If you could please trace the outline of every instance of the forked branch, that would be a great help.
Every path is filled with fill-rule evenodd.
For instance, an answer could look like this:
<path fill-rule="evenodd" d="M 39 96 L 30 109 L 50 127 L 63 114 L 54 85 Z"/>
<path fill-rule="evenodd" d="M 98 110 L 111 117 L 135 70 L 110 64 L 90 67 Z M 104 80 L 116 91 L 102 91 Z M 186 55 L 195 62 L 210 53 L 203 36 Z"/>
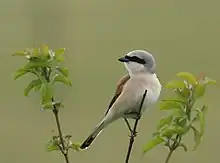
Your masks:
<path fill-rule="evenodd" d="M 137 131 L 135 130 L 137 130 L 137 126 L 139 121 L 141 117 L 141 110 L 146 96 L 147 90 L 145 90 L 145 91 L 142 98 L 140 106 L 138 111 L 138 115 L 135 121 L 133 129 L 131 132 L 130 140 L 128 149 L 126 157 L 125 163 L 128 163 L 129 161 L 129 159 L 131 154 L 132 146 L 133 148 L 134 139 L 136 136 Z"/>

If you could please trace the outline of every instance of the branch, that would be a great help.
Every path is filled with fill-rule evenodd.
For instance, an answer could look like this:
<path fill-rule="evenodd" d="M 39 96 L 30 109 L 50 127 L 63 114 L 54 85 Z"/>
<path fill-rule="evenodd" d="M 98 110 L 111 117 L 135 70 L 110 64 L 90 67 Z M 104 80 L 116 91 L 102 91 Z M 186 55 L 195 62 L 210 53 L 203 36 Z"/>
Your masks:
<path fill-rule="evenodd" d="M 53 136 L 51 141 L 49 141 L 48 146 L 48 151 L 59 150 L 65 158 L 66 163 L 69 163 L 68 152 L 69 148 L 73 148 L 70 140 L 70 136 L 66 135 L 63 136 L 61 129 L 59 118 L 59 108 L 62 107 L 61 102 L 57 103 L 54 100 L 52 93 L 53 88 L 51 88 L 54 82 L 61 82 L 66 85 L 71 86 L 71 82 L 68 78 L 68 69 L 65 68 L 59 65 L 63 61 L 64 57 L 63 56 L 65 49 L 63 48 L 57 49 L 54 53 L 47 45 L 43 44 L 40 48 L 29 48 L 20 52 L 13 54 L 13 56 L 22 56 L 26 58 L 28 62 L 23 68 L 18 69 L 14 75 L 14 80 L 28 73 L 34 74 L 38 78 L 31 81 L 27 86 L 24 91 L 26 96 L 28 96 L 28 93 L 35 88 L 35 91 L 41 91 L 41 104 L 45 107 L 42 109 L 51 109 L 54 114 L 58 131 L 58 136 Z M 42 87 L 43 84 L 46 87 Z M 50 105 L 52 101 L 52 106 Z M 75 150 L 78 148 L 76 146 Z M 59 67 L 59 69 L 56 68 Z"/>
<path fill-rule="evenodd" d="M 136 133 L 137 133 L 136 131 L 138 123 L 141 117 L 141 110 L 146 96 L 147 90 L 145 90 L 145 91 L 142 98 L 138 113 L 138 115 L 135 122 L 134 127 L 131 133 L 129 146 L 128 149 L 126 157 L 125 163 L 128 163 L 129 161 L 130 156 L 134 141 L 135 136 L 136 138 Z"/>
<path fill-rule="evenodd" d="M 168 163 L 174 150 L 170 150 L 165 161 L 165 163 Z"/>
<path fill-rule="evenodd" d="M 68 152 L 68 150 L 66 146 L 65 145 L 62 132 L 60 124 L 58 112 L 60 111 L 55 107 L 57 106 L 53 105 L 53 112 L 55 116 L 57 127 L 58 131 L 61 144 L 61 146 L 60 150 L 63 155 L 64 155 L 66 163 L 69 163 Z M 43 68 L 43 72 L 46 80 L 47 80 L 48 84 L 50 81 L 50 71 L 52 70 L 49 70 L 49 73 L 48 73 L 46 68 Z M 51 100 L 52 102 L 53 103 L 54 103 L 54 99 L 53 96 Z"/>
<path fill-rule="evenodd" d="M 168 163 L 173 153 L 179 146 L 182 138 L 181 137 L 179 134 L 177 134 L 175 139 L 173 143 L 173 144 L 168 146 L 169 148 L 169 152 L 166 158 L 165 163 Z"/>
<path fill-rule="evenodd" d="M 61 149 L 61 153 L 64 155 L 66 162 L 67 163 L 69 163 L 68 153 L 68 149 L 66 149 L 64 142 L 63 136 L 61 128 L 58 114 L 58 110 L 54 104 L 53 107 L 53 112 L 55 116 L 57 127 L 61 143 L 62 147 Z M 52 97 L 52 102 L 54 102 L 54 100 Z"/>

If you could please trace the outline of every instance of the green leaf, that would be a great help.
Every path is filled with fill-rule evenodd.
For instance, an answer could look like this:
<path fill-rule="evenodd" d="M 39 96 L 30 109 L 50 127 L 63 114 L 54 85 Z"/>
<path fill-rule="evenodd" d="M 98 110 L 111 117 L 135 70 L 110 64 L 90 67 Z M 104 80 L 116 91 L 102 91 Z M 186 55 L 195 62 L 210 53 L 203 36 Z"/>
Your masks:
<path fill-rule="evenodd" d="M 46 61 L 39 60 L 37 61 L 29 61 L 27 65 L 26 64 L 25 69 L 30 69 L 44 67 L 46 67 L 50 64 Z"/>
<path fill-rule="evenodd" d="M 182 78 L 188 82 L 188 83 L 193 85 L 193 86 L 197 84 L 196 78 L 194 77 L 195 76 L 188 72 L 181 72 L 177 74 L 177 76 Z"/>
<path fill-rule="evenodd" d="M 61 48 L 55 51 L 55 57 L 57 61 L 63 61 L 64 60 L 64 56 L 63 55 L 65 51 L 65 48 Z"/>
<path fill-rule="evenodd" d="M 184 116 L 179 119 L 178 120 L 178 125 L 183 126 L 185 126 L 187 122 L 187 118 L 188 117 Z"/>
<path fill-rule="evenodd" d="M 164 100 L 160 100 L 163 102 L 174 102 L 184 105 L 186 105 L 186 101 L 185 101 L 181 99 L 166 99 Z"/>
<path fill-rule="evenodd" d="M 44 56 L 48 56 L 49 54 L 49 47 L 45 44 L 41 45 L 41 49 L 40 47 L 41 52 Z"/>
<path fill-rule="evenodd" d="M 43 83 L 41 87 L 41 92 L 42 104 L 44 104 L 50 102 L 52 99 L 52 87 L 51 83 Z"/>
<path fill-rule="evenodd" d="M 158 125 L 157 126 L 157 130 L 158 130 L 166 125 L 169 125 L 172 121 L 174 117 L 172 115 L 164 118 L 163 118 L 160 120 Z"/>
<path fill-rule="evenodd" d="M 60 48 L 61 49 L 57 49 L 55 52 L 56 55 L 63 55 L 65 51 L 65 48 Z"/>
<path fill-rule="evenodd" d="M 151 140 L 145 145 L 143 150 L 144 152 L 145 153 L 152 149 L 158 145 L 164 142 L 165 140 L 159 136 L 154 137 L 152 140 Z"/>
<path fill-rule="evenodd" d="M 199 145 L 201 141 L 201 137 L 199 132 L 195 127 L 191 125 L 190 127 L 193 131 L 194 135 L 194 139 L 195 143 L 193 149 L 194 150 L 196 150 Z"/>
<path fill-rule="evenodd" d="M 176 129 L 177 134 L 181 135 L 185 135 L 189 130 L 189 127 L 187 126 L 176 126 L 175 131 Z"/>
<path fill-rule="evenodd" d="M 50 102 L 48 102 L 44 104 L 43 105 L 43 110 L 53 109 L 53 105 L 51 100 Z"/>
<path fill-rule="evenodd" d="M 183 81 L 179 81 L 176 80 L 172 81 L 171 81 L 167 83 L 166 87 L 169 88 L 173 89 L 180 88 L 185 88 L 186 86 L 184 82 Z"/>
<path fill-rule="evenodd" d="M 186 128 L 184 127 L 179 126 L 175 125 L 171 126 L 170 126 L 165 129 L 161 134 L 161 136 L 165 137 L 170 138 L 175 134 L 177 134 L 184 135 L 186 131 Z"/>
<path fill-rule="evenodd" d="M 50 140 L 47 145 L 47 152 L 56 151 L 56 150 L 60 150 L 57 144 L 57 142 L 56 144 L 54 140 Z"/>
<path fill-rule="evenodd" d="M 41 87 L 41 85 L 37 85 L 34 89 L 35 89 L 35 92 L 39 91 Z"/>
<path fill-rule="evenodd" d="M 48 153 L 49 152 L 53 151 L 60 150 L 58 146 L 56 145 L 48 145 L 47 148 Z"/>
<path fill-rule="evenodd" d="M 189 97 L 190 95 L 190 90 L 187 88 L 183 88 L 185 89 L 176 89 L 175 91 L 180 98 L 184 98 L 185 99 Z"/>
<path fill-rule="evenodd" d="M 178 147 L 182 147 L 186 153 L 188 150 L 186 145 L 182 143 L 180 143 Z"/>
<path fill-rule="evenodd" d="M 53 84 L 56 82 L 60 82 L 69 86 L 71 86 L 72 85 L 70 80 L 66 77 L 62 75 L 58 74 L 56 74 L 53 80 Z"/>
<path fill-rule="evenodd" d="M 164 101 L 166 102 L 162 102 L 160 105 L 160 110 L 165 110 L 176 109 L 180 109 L 184 106 L 182 104 L 175 101 Z"/>
<path fill-rule="evenodd" d="M 204 84 L 217 84 L 216 80 L 212 79 L 208 77 L 204 77 L 204 81 L 203 79 Z"/>
<path fill-rule="evenodd" d="M 73 149 L 75 151 L 80 151 L 80 145 L 75 143 L 71 144 L 71 146 L 69 148 Z"/>
<path fill-rule="evenodd" d="M 201 110 L 197 109 L 195 110 L 199 113 L 197 113 L 198 118 L 200 121 L 200 132 L 201 136 L 203 136 L 205 131 L 205 113 L 207 112 L 208 106 L 204 105 L 202 109 Z"/>
<path fill-rule="evenodd" d="M 36 62 L 34 63 L 39 62 L 42 60 L 38 57 L 36 56 L 30 56 L 32 57 L 28 57 L 28 60 L 31 62 Z"/>
<path fill-rule="evenodd" d="M 196 85 L 195 90 L 195 94 L 197 98 L 202 97 L 204 94 L 206 89 L 206 85 L 202 84 L 200 84 L 200 83 Z"/>
<path fill-rule="evenodd" d="M 31 55 L 32 57 L 36 57 L 39 58 L 40 54 L 40 49 L 38 48 L 33 48 Z"/>
<path fill-rule="evenodd" d="M 180 118 L 185 116 L 185 114 L 184 110 L 180 109 L 175 109 L 174 111 L 173 109 L 172 116 L 175 116 L 175 118 L 180 117 Z"/>
<path fill-rule="evenodd" d="M 66 77 L 68 77 L 68 69 L 66 68 L 60 67 L 56 67 L 56 68 L 60 73 Z"/>
<path fill-rule="evenodd" d="M 30 90 L 39 85 L 41 85 L 41 81 L 38 79 L 34 80 L 32 80 L 25 89 L 24 91 L 24 95 L 27 96 L 28 96 L 28 95 L 30 91 Z"/>
<path fill-rule="evenodd" d="M 15 80 L 24 75 L 28 73 L 29 72 L 31 71 L 27 69 L 18 69 L 14 74 L 13 76 L 14 80 Z"/>
<path fill-rule="evenodd" d="M 14 56 L 27 56 L 27 53 L 24 51 L 21 51 L 17 52 L 11 55 Z"/>
<path fill-rule="evenodd" d="M 168 127 L 166 128 L 159 134 L 163 137 L 170 138 L 175 134 L 176 134 L 176 132 L 174 128 L 172 127 Z"/>

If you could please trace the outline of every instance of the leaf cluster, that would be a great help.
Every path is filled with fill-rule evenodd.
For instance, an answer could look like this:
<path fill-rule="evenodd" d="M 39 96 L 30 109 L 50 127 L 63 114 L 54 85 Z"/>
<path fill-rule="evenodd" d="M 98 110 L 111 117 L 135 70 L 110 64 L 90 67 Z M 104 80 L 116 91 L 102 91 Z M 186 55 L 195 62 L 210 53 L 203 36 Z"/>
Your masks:
<path fill-rule="evenodd" d="M 58 82 L 60 82 L 66 85 L 71 86 L 71 82 L 68 77 L 68 69 L 62 66 L 62 64 L 61 63 L 65 60 L 64 55 L 65 49 L 61 48 L 55 51 L 52 51 L 47 45 L 43 45 L 39 48 L 28 48 L 22 51 L 13 54 L 13 56 L 19 56 L 24 57 L 28 61 L 23 67 L 18 69 L 14 74 L 14 78 L 15 80 L 27 74 L 33 74 L 35 77 L 27 86 L 24 91 L 24 95 L 27 96 L 31 90 L 40 91 L 41 93 L 42 104 L 48 106 L 45 108 L 49 109 L 49 104 L 51 109 L 52 107 L 51 101 L 53 93 L 53 85 Z M 58 105 L 58 103 L 55 104 Z"/>
<path fill-rule="evenodd" d="M 44 110 L 48 110 L 48 109 L 52 110 L 55 116 L 58 130 L 60 136 L 53 136 L 52 140 L 49 141 L 47 145 L 47 151 L 52 151 L 57 150 L 61 151 L 67 158 L 68 151 L 70 148 L 76 151 L 80 150 L 79 149 L 79 145 L 72 143 L 70 135 L 63 136 L 61 129 L 58 115 L 59 109 L 64 107 L 62 101 L 55 101 L 53 91 L 55 83 L 59 82 L 64 84 L 68 86 L 72 86 L 70 79 L 68 78 L 69 74 L 67 68 L 62 66 L 63 61 L 65 60 L 64 55 L 65 49 L 61 48 L 54 51 L 46 45 L 44 44 L 37 48 L 28 48 L 22 51 L 13 54 L 13 56 L 19 56 L 25 58 L 28 62 L 14 73 L 14 81 L 25 75 L 30 74 L 34 76 L 34 79 L 28 84 L 24 90 L 24 96 L 28 96 L 30 91 L 33 90 L 36 92 L 40 91 L 41 97 L 41 103 Z"/>
<path fill-rule="evenodd" d="M 194 133 L 194 139 L 195 143 L 193 149 L 195 151 L 198 145 L 199 145 L 204 134 L 205 128 L 205 114 L 208 108 L 208 106 L 204 104 L 200 108 L 195 107 L 196 101 L 204 95 L 208 84 L 216 84 L 216 81 L 207 77 L 202 74 L 198 79 L 190 73 L 186 72 L 181 72 L 177 74 L 178 80 L 169 81 L 166 87 L 171 90 L 175 93 L 175 97 L 171 99 L 162 100 L 160 106 L 160 110 L 165 111 L 169 111 L 168 116 L 161 118 L 158 124 L 156 132 L 153 134 L 153 138 L 144 146 L 144 153 L 150 150 L 160 144 L 164 144 L 164 146 L 168 147 L 171 152 L 180 147 L 187 151 L 187 147 L 182 141 L 183 137 L 191 131 Z M 199 122 L 199 127 L 198 129 L 194 123 Z"/>
<path fill-rule="evenodd" d="M 71 141 L 71 137 L 73 136 L 70 135 L 67 135 L 63 136 L 63 138 L 64 144 L 66 148 L 64 149 L 63 149 L 61 140 L 59 136 L 53 136 L 51 140 L 47 143 L 47 150 L 48 152 L 55 151 L 64 151 L 66 154 L 69 149 L 71 149 L 75 151 L 80 151 L 80 145 L 76 143 L 74 143 Z M 66 149 L 67 151 L 65 151 Z"/>

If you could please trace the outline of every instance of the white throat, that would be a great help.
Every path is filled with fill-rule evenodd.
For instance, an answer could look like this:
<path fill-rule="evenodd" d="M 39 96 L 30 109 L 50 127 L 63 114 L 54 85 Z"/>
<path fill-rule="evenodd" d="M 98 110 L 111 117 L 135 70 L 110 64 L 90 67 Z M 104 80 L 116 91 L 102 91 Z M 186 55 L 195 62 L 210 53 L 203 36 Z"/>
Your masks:
<path fill-rule="evenodd" d="M 151 74 L 144 65 L 133 62 L 129 62 L 131 63 L 125 63 L 125 66 L 130 76 L 132 76 L 140 74 Z"/>

